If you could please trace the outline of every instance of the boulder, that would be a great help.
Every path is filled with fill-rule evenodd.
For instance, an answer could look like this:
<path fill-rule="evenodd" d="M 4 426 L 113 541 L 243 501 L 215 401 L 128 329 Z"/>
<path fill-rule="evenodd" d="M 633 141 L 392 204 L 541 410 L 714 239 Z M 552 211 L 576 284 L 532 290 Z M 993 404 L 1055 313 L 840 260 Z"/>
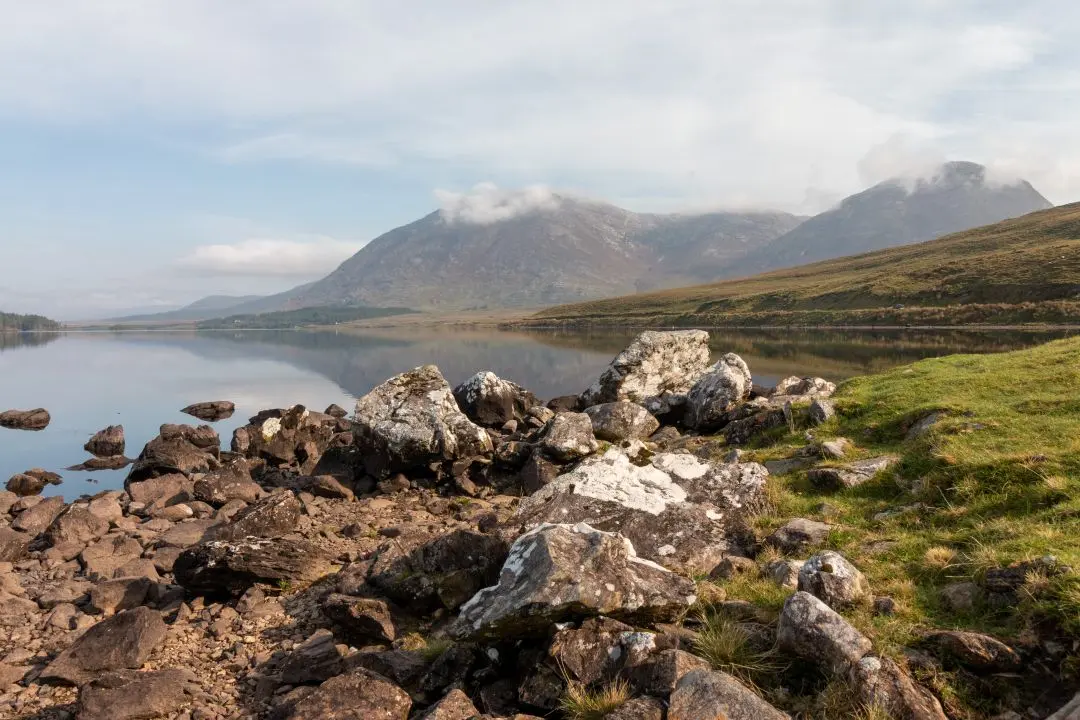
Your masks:
<path fill-rule="evenodd" d="M 620 401 L 592 406 L 585 411 L 591 421 L 593 434 L 599 439 L 611 442 L 620 442 L 625 440 L 647 438 L 659 429 L 660 423 L 644 407 L 636 403 Z"/>
<path fill-rule="evenodd" d="M 360 645 L 373 643 L 390 643 L 396 639 L 396 630 L 387 604 L 380 599 L 356 597 L 339 593 L 332 593 L 323 600 L 323 613 L 340 626 L 349 638 L 355 641 Z"/>
<path fill-rule="evenodd" d="M 782 379 L 773 389 L 770 393 L 770 397 L 791 396 L 830 397 L 836 390 L 835 384 L 819 377 L 809 377 L 801 378 L 793 376 Z"/>
<path fill-rule="evenodd" d="M 285 661 L 281 669 L 281 682 L 292 685 L 321 683 L 341 673 L 344 668 L 344 655 L 336 644 L 334 634 L 326 629 L 319 629 L 301 643 L 296 646 Z"/>
<path fill-rule="evenodd" d="M 347 410 L 336 404 L 331 404 L 324 410 L 324 414 L 328 415 L 335 418 L 346 418 L 348 414 Z"/>
<path fill-rule="evenodd" d="M 205 540 L 238 540 L 242 538 L 257 537 L 269 538 L 280 537 L 293 531 L 298 524 L 302 511 L 300 503 L 291 491 L 278 491 L 244 508 L 234 515 L 230 522 L 214 526 L 206 531 Z"/>
<path fill-rule="evenodd" d="M 159 613 L 144 606 L 112 616 L 92 626 L 44 669 L 40 677 L 42 680 L 75 685 L 80 685 L 93 679 L 103 672 L 126 669 L 137 670 L 144 664 L 152 652 L 165 637 L 167 628 Z"/>
<path fill-rule="evenodd" d="M 125 487 L 132 501 L 147 506 L 154 504 L 165 506 L 190 501 L 193 497 L 194 485 L 187 477 L 179 473 L 172 473 L 139 481 L 130 481 L 125 483 Z"/>
<path fill-rule="evenodd" d="M 8 491 L 22 497 L 39 495 L 49 483 L 44 478 L 36 477 L 23 473 L 17 473 L 8 480 L 5 486 Z"/>
<path fill-rule="evenodd" d="M 671 696 L 668 712 L 668 720 L 788 720 L 789 716 L 762 699 L 754 692 L 727 673 L 701 669 L 689 672 L 681 678 Z"/>
<path fill-rule="evenodd" d="M 0 412 L 0 427 L 12 429 L 33 430 L 41 430 L 47 427 L 51 421 L 51 416 L 43 407 L 31 410 L 11 410 Z"/>
<path fill-rule="evenodd" d="M 765 568 L 765 575 L 779 586 L 796 589 L 798 585 L 798 581 L 799 573 L 803 565 L 803 561 L 791 560 L 779 560 L 771 563 Z"/>
<path fill-rule="evenodd" d="M 67 467 L 66 470 L 78 472 L 102 470 L 112 470 L 121 469 L 133 463 L 133 460 L 123 455 L 114 455 L 103 457 L 92 457 L 79 464 Z"/>
<path fill-rule="evenodd" d="M 867 655 L 853 665 L 848 675 L 848 680 L 862 703 L 868 707 L 876 706 L 887 713 L 889 717 L 905 720 L 948 720 L 938 700 L 929 692 L 918 685 L 891 659 Z"/>
<path fill-rule="evenodd" d="M 869 598 L 870 594 L 869 584 L 864 575 L 840 554 L 832 551 L 826 551 L 813 556 L 804 563 L 799 573 L 798 590 L 810 593 L 824 602 L 830 607 L 838 610 L 853 606 Z"/>
<path fill-rule="evenodd" d="M 334 499 L 350 500 L 354 499 L 353 491 L 332 475 L 318 475 L 297 478 L 295 487 L 298 492 L 306 492 L 318 497 Z"/>
<path fill-rule="evenodd" d="M 584 413 L 563 412 L 557 415 L 548 423 L 540 440 L 538 446 L 543 453 L 559 462 L 572 462 L 595 452 L 599 447 L 593 432 L 593 428 L 590 416 Z"/>
<path fill-rule="evenodd" d="M 463 606 L 450 632 L 459 637 L 514 638 L 547 634 L 556 623 L 599 615 L 640 623 L 668 621 L 684 613 L 696 600 L 693 583 L 637 556 L 631 543 L 620 535 L 601 532 L 583 523 L 575 525 L 543 525 L 519 537 L 513 545 L 495 586 L 483 589 Z"/>
<path fill-rule="evenodd" d="M 130 469 L 125 485 L 151 478 L 178 473 L 189 477 L 194 473 L 205 473 L 217 467 L 216 453 L 211 451 L 195 442 L 205 442 L 206 438 L 194 428 L 184 425 L 162 425 L 160 434 L 148 442 Z"/>
<path fill-rule="evenodd" d="M 742 531 L 744 517 L 764 506 L 766 472 L 760 464 L 712 464 L 690 455 L 664 453 L 653 456 L 647 465 L 635 465 L 623 452 L 613 447 L 601 456 L 585 459 L 573 470 L 558 477 L 523 500 L 506 526 L 515 530 L 527 530 L 545 523 L 568 523 L 587 522 L 604 531 L 617 532 L 630 540 L 640 556 L 674 570 L 708 572 L 736 549 L 735 536 Z"/>
<path fill-rule="evenodd" d="M 24 558 L 28 551 L 28 547 L 32 537 L 30 534 L 5 527 L 0 527 L 0 562 L 16 562 Z"/>
<path fill-rule="evenodd" d="M 501 379 L 491 371 L 480 371 L 453 390 L 453 395 L 462 412 L 478 425 L 494 428 L 499 428 L 509 421 L 524 421 L 528 410 L 532 407 L 540 404 L 539 400 L 531 393 L 515 383 Z"/>
<path fill-rule="evenodd" d="M 479 712 L 466 694 L 459 689 L 453 689 L 438 702 L 421 715 L 417 720 L 471 720 L 479 715 Z"/>
<path fill-rule="evenodd" d="M 228 401 L 210 401 L 196 403 L 183 408 L 181 412 L 192 416 L 207 422 L 214 422 L 230 418 L 235 411 L 235 403 Z"/>
<path fill-rule="evenodd" d="M 284 716 L 284 720 L 406 720 L 412 704 L 408 694 L 386 678 L 363 668 L 358 668 L 349 673 L 331 678 L 323 683 L 312 693 L 302 699 Z"/>
<path fill-rule="evenodd" d="M 678 331 L 647 331 L 642 333 L 612 361 L 609 367 L 591 387 L 582 394 L 581 406 L 587 408 L 599 404 L 627 400 L 647 405 L 648 400 L 669 393 L 685 395 L 709 366 L 708 332 L 699 330 Z"/>
<path fill-rule="evenodd" d="M 690 428 L 701 430 L 716 428 L 726 423 L 728 411 L 748 398 L 752 385 L 751 375 L 748 366 L 742 358 L 733 353 L 727 353 L 697 380 L 687 394 L 684 424 Z"/>
<path fill-rule="evenodd" d="M 1077 693 L 1071 700 L 1046 719 L 1047 720 L 1080 720 L 1080 693 Z"/>
<path fill-rule="evenodd" d="M 777 643 L 781 649 L 798 657 L 820 664 L 825 668 L 835 674 L 845 673 L 871 650 L 871 642 L 841 616 L 820 600 L 807 592 L 798 591 L 787 600 L 781 613 L 777 630 Z"/>
<path fill-rule="evenodd" d="M 85 575 L 92 580 L 112 578 L 116 570 L 141 556 L 143 549 L 137 540 L 122 534 L 111 534 L 86 547 L 79 556 Z"/>
<path fill-rule="evenodd" d="M 102 458 L 114 456 L 121 456 L 125 453 L 126 444 L 124 430 L 122 425 L 111 425 L 93 435 L 84 445 L 84 450 L 97 457 Z"/>
<path fill-rule="evenodd" d="M 251 418 L 248 425 L 234 431 L 231 450 L 250 458 L 259 458 L 274 466 L 298 466 L 302 474 L 310 474 L 334 441 L 339 422 L 348 427 L 348 422 L 326 415 L 309 411 L 302 405 L 296 405 L 290 408 L 264 411 Z"/>
<path fill-rule="evenodd" d="M 95 613 L 108 615 L 120 611 L 137 608 L 145 603 L 151 588 L 151 580 L 144 576 L 128 576 L 100 582 L 93 586 L 90 591 L 90 598 L 89 609 Z"/>
<path fill-rule="evenodd" d="M 220 507 L 231 500 L 238 499 L 246 503 L 253 503 L 265 495 L 265 490 L 251 478 L 251 466 L 245 458 L 238 458 L 222 465 L 220 469 L 208 473 L 195 480 L 192 492 L 194 499 L 205 502 L 214 507 Z"/>
<path fill-rule="evenodd" d="M 20 513 L 11 524 L 12 529 L 24 532 L 31 536 L 35 537 L 46 529 L 60 513 L 64 509 L 65 505 L 62 497 L 49 497 Z"/>
<path fill-rule="evenodd" d="M 816 397 L 811 401 L 808 412 L 811 421 L 819 425 L 826 422 L 835 416 L 836 412 L 834 402 L 820 397 Z"/>
<path fill-rule="evenodd" d="M 386 596 L 410 608 L 432 610 L 441 607 L 451 611 L 455 610 L 482 589 L 496 582 L 508 552 L 508 543 L 501 537 L 460 529 L 434 538 L 425 542 L 423 536 L 406 539 L 399 538 L 382 549 L 370 569 L 367 582 Z"/>
<path fill-rule="evenodd" d="M 763 541 L 765 545 L 771 546 L 785 554 L 796 554 L 825 543 L 832 528 L 827 524 L 802 518 L 794 518 L 776 530 Z"/>
<path fill-rule="evenodd" d="M 459 408 L 448 385 L 435 365 L 427 365 L 395 377 L 378 386 L 356 402 L 354 441 L 361 454 L 368 473 L 383 478 L 400 471 L 428 467 L 433 464 L 446 464 L 458 459 L 490 455 L 493 451 L 491 439 L 485 430 L 472 422 Z"/>
<path fill-rule="evenodd" d="M 90 512 L 87 507 L 78 505 L 70 505 L 63 509 L 44 532 L 44 537 L 50 546 L 54 547 L 62 543 L 69 542 L 84 546 L 106 534 L 110 528 L 109 522 Z"/>
<path fill-rule="evenodd" d="M 757 399 L 737 407 L 730 415 L 732 419 L 723 427 L 724 438 L 729 445 L 741 445 L 745 444 L 758 435 L 787 425 L 790 411 L 782 407 L 774 407 L 763 401 Z"/>
<path fill-rule="evenodd" d="M 80 688 L 75 720 L 140 720 L 169 716 L 177 711 L 198 690 L 194 673 L 186 669 L 169 668 L 161 670 L 142 672 L 123 670 L 108 673 L 92 680 Z"/>
<path fill-rule="evenodd" d="M 808 473 L 808 478 L 812 484 L 827 490 L 837 490 L 856 487 L 870 480 L 879 473 L 895 463 L 898 458 L 891 456 L 882 456 L 835 467 L 828 467 L 811 469 Z"/>
<path fill-rule="evenodd" d="M 175 581 L 193 593 L 239 595 L 253 585 L 261 582 L 275 584 L 282 581 L 297 584 L 309 583 L 331 572 L 334 566 L 319 547 L 306 541 L 283 538 L 245 538 L 234 541 L 209 541 L 184 550 L 176 560 L 173 569 Z"/>
<path fill-rule="evenodd" d="M 934 631 L 922 638 L 922 644 L 939 656 L 951 667 L 958 666 L 978 672 L 1016 672 L 1022 665 L 1022 660 L 1015 650 L 992 637 L 972 632 L 956 631 Z"/>

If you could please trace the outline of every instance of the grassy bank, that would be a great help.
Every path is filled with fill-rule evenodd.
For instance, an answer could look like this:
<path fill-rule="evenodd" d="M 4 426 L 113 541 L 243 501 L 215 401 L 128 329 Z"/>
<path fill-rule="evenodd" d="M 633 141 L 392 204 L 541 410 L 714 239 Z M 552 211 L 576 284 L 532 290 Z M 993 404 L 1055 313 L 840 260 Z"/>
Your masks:
<path fill-rule="evenodd" d="M 981 356 L 961 355 L 925 360 L 878 375 L 851 379 L 836 393 L 837 417 L 812 431 L 818 441 L 844 436 L 857 446 L 852 458 L 894 454 L 900 462 L 860 487 L 827 493 L 811 485 L 804 470 L 770 478 L 776 512 L 758 517 L 756 530 L 761 537 L 792 517 L 806 517 L 835 524 L 828 545 L 844 554 L 866 574 L 875 594 L 891 596 L 897 603 L 896 614 L 875 616 L 867 606 L 848 616 L 872 637 L 878 650 L 902 658 L 901 648 L 916 645 L 921 634 L 929 628 L 963 629 L 991 633 L 1044 658 L 1045 641 L 1061 642 L 1062 657 L 1041 660 L 1057 689 L 1077 687 L 1080 657 L 1074 646 L 1080 637 L 1080 544 L 1080 343 L 1080 339 L 1067 339 L 1017 352 Z M 944 698 L 951 718 L 981 718 L 1001 708 L 1011 695 L 1056 689 L 1023 687 L 1023 683 L 989 682 L 961 672 L 941 672 L 921 678 Z M 954 611 L 943 600 L 941 589 L 951 583 L 983 580 L 989 569 L 1052 555 L 1061 574 L 1029 572 L 1014 604 L 1002 607 L 980 598 L 969 610 Z M 728 597 L 747 599 L 778 612 L 789 591 L 779 589 L 768 580 L 752 578 L 727 583 Z M 760 461 L 790 456 L 809 444 L 804 426 L 780 431 L 749 453 Z M 911 436 L 916 422 L 936 412 L 941 419 L 922 434 Z"/>
<path fill-rule="evenodd" d="M 521 324 L 538 326 L 597 325 L 653 326 L 873 325 L 1064 324 L 1080 322 L 1080 204 L 1072 204 L 922 243 L 808 265 L 725 282 L 556 307 L 541 311 Z"/>

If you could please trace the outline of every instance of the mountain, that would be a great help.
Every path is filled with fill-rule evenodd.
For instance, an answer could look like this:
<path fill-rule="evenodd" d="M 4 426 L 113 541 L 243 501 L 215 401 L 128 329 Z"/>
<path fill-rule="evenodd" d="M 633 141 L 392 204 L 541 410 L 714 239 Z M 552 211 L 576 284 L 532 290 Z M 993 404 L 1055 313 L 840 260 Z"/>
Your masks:
<path fill-rule="evenodd" d="M 814 263 L 737 280 L 551 308 L 537 314 L 522 325 L 552 326 L 557 325 L 683 326 L 880 325 L 915 324 L 948 325 L 974 323 L 1013 324 L 1035 322 L 1075 324 L 1080 321 L 1080 202 L 1037 212 L 930 241 Z"/>
<path fill-rule="evenodd" d="M 280 298 L 286 308 L 332 304 L 391 305 L 433 309 L 450 309 L 547 305 L 710 279 L 729 262 L 796 226 L 803 219 L 786 213 L 716 213 L 684 216 L 638 214 L 607 204 L 560 197 L 553 207 L 537 208 L 500 221 L 482 224 L 449 218 L 439 211 L 376 238 L 324 279 Z"/>
<path fill-rule="evenodd" d="M 242 296 L 213 295 L 205 297 L 181 308 L 164 312 L 137 314 L 109 319 L 108 322 L 124 323 L 131 322 L 196 322 L 220 317 L 224 314 L 232 314 L 233 309 L 239 306 L 256 302 L 262 298 L 256 295 Z"/>
<path fill-rule="evenodd" d="M 838 207 L 813 217 L 792 230 L 750 253 L 727 268 L 723 275 L 733 277 L 929 240 L 948 234 L 1001 221 L 1051 207 L 1050 203 L 1026 181 L 1019 180 L 1009 185 L 988 182 L 986 167 L 970 162 L 948 162 L 931 177 L 914 181 L 888 180 L 843 200 Z"/>

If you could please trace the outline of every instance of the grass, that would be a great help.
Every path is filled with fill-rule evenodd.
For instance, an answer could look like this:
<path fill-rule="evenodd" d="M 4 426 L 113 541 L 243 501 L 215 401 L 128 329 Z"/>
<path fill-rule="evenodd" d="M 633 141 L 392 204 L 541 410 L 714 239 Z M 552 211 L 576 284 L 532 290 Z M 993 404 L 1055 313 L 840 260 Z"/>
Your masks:
<path fill-rule="evenodd" d="M 702 611 L 698 617 L 699 625 L 694 643 L 694 653 L 709 662 L 713 668 L 734 675 L 748 685 L 756 687 L 763 678 L 777 674 L 784 668 L 772 645 L 764 646 L 762 636 L 753 625 L 735 621 L 722 612 L 714 611 Z"/>
<path fill-rule="evenodd" d="M 628 326 L 700 325 L 723 326 L 754 325 L 926 325 L 1068 323 L 1080 318 L 1080 204 L 1071 204 L 918 244 L 821 262 L 732 281 L 556 307 L 542 311 L 522 324 L 541 326 L 579 324 Z"/>
<path fill-rule="evenodd" d="M 577 682 L 570 682 L 560 702 L 560 708 L 569 720 L 602 720 L 610 713 L 631 699 L 632 695 L 630 684 L 623 679 L 619 679 L 595 689 Z"/>

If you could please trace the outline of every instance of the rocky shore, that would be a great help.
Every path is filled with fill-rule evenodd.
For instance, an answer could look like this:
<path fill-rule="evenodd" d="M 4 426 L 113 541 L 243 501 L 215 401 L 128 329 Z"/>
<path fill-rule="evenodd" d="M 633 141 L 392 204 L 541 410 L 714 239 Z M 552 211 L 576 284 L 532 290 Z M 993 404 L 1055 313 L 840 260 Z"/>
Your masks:
<path fill-rule="evenodd" d="M 854 558 L 833 549 L 842 525 L 823 519 L 778 516 L 774 477 L 798 471 L 808 486 L 845 494 L 873 481 L 898 463 L 894 455 L 856 458 L 850 439 L 817 437 L 814 430 L 836 417 L 835 386 L 823 378 L 788 378 L 769 388 L 756 386 L 746 362 L 730 352 L 711 365 L 707 332 L 643 332 L 583 394 L 541 401 L 525 388 L 483 371 L 453 389 L 433 365 L 392 377 L 358 400 L 352 415 L 335 405 L 320 414 L 300 406 L 262 411 L 234 432 L 227 452 L 212 425 L 164 425 L 131 464 L 124 488 L 66 502 L 39 494 L 59 477 L 35 469 L 15 476 L 0 495 L 0 718 L 97 720 L 258 718 L 448 720 L 559 717 L 575 720 L 752 720 L 778 718 L 1045 718 L 1069 695 L 1061 686 L 1033 701 L 1021 692 L 986 715 L 958 714 L 954 700 L 927 679 L 936 668 L 969 674 L 975 682 L 1041 683 L 1048 650 L 1037 641 L 1020 648 L 989 635 L 937 626 L 920 628 L 918 645 L 898 650 L 874 635 L 873 620 L 896 612 L 896 599 L 876 592 Z M 1071 571 L 1049 557 L 985 570 L 978 582 L 950 583 L 941 602 L 1009 604 L 1034 572 L 1046 578 Z M 99 459 L 126 461 L 122 427 L 109 427 L 91 438 L 85 449 Z M 756 463 L 751 454 L 790 432 L 806 435 L 806 450 Z M 748 578 L 773 588 L 782 602 L 774 614 L 736 592 Z M 213 402 L 184 409 L 210 421 L 232 414 L 232 403 Z M 907 432 L 925 432 L 936 420 L 923 416 Z M 1052 717 L 1080 718 L 1075 702 Z M 774 529 L 762 535 L 759 519 L 769 518 Z"/>

